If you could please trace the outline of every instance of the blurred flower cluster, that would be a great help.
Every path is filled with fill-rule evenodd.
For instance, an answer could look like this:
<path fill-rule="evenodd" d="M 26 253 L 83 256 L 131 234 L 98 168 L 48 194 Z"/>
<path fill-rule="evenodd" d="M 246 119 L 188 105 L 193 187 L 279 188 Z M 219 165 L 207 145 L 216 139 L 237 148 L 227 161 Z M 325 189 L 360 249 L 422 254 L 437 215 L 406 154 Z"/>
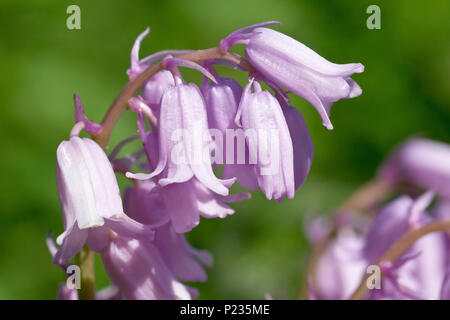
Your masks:
<path fill-rule="evenodd" d="M 250 198 L 248 193 L 229 194 L 229 189 L 236 181 L 248 190 L 261 190 L 268 199 L 293 198 L 295 192 L 304 182 L 309 172 L 313 155 L 313 145 L 304 120 L 299 112 L 289 104 L 288 92 L 292 92 L 306 99 L 316 108 L 325 126 L 331 130 L 330 109 L 334 101 L 361 95 L 361 88 L 349 77 L 365 68 L 357 63 L 339 65 L 329 62 L 310 49 L 290 37 L 265 27 L 277 22 L 267 22 L 237 30 L 221 41 L 218 47 L 196 51 L 164 51 L 139 59 L 140 44 L 150 29 L 139 35 L 131 51 L 131 65 L 127 72 L 129 82 L 99 125 L 84 115 L 84 107 L 79 97 L 75 94 L 75 121 L 69 141 L 62 142 L 57 149 L 57 182 L 65 230 L 56 240 L 58 247 L 48 238 L 48 243 L 55 263 L 65 269 L 70 260 L 84 248 L 99 253 L 113 286 L 90 297 L 100 299 L 116 298 L 137 299 L 191 299 L 199 293 L 182 282 L 206 281 L 204 267 L 213 264 L 209 252 L 195 249 L 188 244 L 184 234 L 199 224 L 201 218 L 223 218 L 235 212 L 228 204 Z M 105 153 L 111 130 L 126 107 L 136 113 L 138 134 L 124 139 L 107 157 Z M 219 76 L 214 66 L 218 64 L 226 65 L 248 73 L 248 83 L 243 87 L 234 79 Z M 201 85 L 185 82 L 178 67 L 193 68 L 204 75 Z M 143 144 L 136 152 L 119 157 L 122 145 L 139 138 Z M 125 175 L 132 183 L 122 197 L 116 179 L 116 173 Z M 63 286 L 60 291 L 61 299 L 77 299 L 78 291 Z M 245 44 L 245 58 L 228 51 L 236 44 Z M 79 137 L 82 130 L 90 134 L 93 139 Z M 125 99 L 125 108 L 118 104 Z M 216 177 L 221 167 L 221 177 Z M 82 267 L 81 272 L 90 272 Z"/>
<path fill-rule="evenodd" d="M 450 299 L 450 145 L 422 138 L 411 138 L 391 153 L 380 167 L 374 182 L 368 184 L 356 193 L 354 201 L 340 210 L 333 220 L 323 218 L 315 219 L 310 223 L 308 232 L 310 241 L 316 247 L 316 253 L 309 276 L 309 297 L 313 299 L 347 299 L 351 298 L 382 299 Z M 371 214 L 366 216 L 356 210 Z M 379 273 L 374 273 L 374 267 L 378 268 Z M 381 187 L 384 191 L 376 192 Z"/>

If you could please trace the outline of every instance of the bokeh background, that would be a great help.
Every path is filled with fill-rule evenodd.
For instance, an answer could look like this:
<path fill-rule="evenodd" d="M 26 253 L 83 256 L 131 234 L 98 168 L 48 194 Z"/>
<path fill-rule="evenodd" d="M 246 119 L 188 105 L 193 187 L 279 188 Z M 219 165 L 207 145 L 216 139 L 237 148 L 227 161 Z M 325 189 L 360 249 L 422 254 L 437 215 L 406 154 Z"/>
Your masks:
<path fill-rule="evenodd" d="M 216 258 L 206 283 L 197 285 L 203 299 L 237 298 L 261 299 L 267 291 L 275 298 L 296 299 L 302 283 L 309 249 L 304 233 L 306 217 L 330 213 L 360 185 L 372 177 L 379 163 L 390 149 L 407 137 L 417 134 L 450 142 L 450 1 L 403 0 L 389 1 L 343 0 L 321 1 L 313 0 L 141 1 L 94 1 L 2 0 L 0 4 L 0 139 L 2 146 L 0 192 L 0 299 L 53 299 L 64 274 L 52 263 L 44 242 L 46 232 L 51 230 L 55 236 L 62 232 L 62 222 L 55 182 L 55 151 L 59 143 L 67 138 L 73 122 L 73 92 L 79 93 L 91 119 L 100 121 L 107 108 L 126 82 L 130 49 L 136 36 L 150 25 L 153 30 L 142 46 L 142 55 L 165 49 L 191 49 L 215 46 L 221 38 L 240 27 L 268 20 L 280 20 L 284 24 L 275 28 L 306 44 L 331 61 L 339 63 L 362 62 L 366 67 L 365 73 L 354 77 L 364 90 L 361 97 L 336 103 L 332 111 L 333 132 L 326 130 L 313 107 L 296 96 L 292 101 L 305 117 L 315 145 L 315 157 L 308 180 L 291 201 L 285 200 L 280 204 L 265 199 L 260 192 L 253 193 L 253 199 L 234 205 L 237 214 L 224 220 L 205 220 L 187 236 L 195 246 L 210 250 Z M 111 147 L 122 137 L 135 133 L 135 114 L 129 113 L 121 120 L 111 142 Z M 66 9 L 72 3 L 81 7 L 81 30 L 68 30 Z M 366 9 L 372 3 L 381 7 L 381 30 L 368 30 Z M 99 260 L 96 266 L 99 288 L 109 284 Z M 183 75 L 192 80 L 201 79 L 196 73 L 187 71 Z M 127 182 L 120 178 L 122 187 Z M 244 82 L 244 75 L 237 75 Z"/>

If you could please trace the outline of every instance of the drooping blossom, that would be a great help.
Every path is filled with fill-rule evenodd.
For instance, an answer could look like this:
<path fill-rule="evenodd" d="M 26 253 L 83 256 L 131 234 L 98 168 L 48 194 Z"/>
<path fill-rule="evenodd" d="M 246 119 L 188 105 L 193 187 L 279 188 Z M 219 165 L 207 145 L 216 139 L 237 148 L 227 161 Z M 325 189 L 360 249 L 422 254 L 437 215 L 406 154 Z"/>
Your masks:
<path fill-rule="evenodd" d="M 332 128 L 328 117 L 332 102 L 361 94 L 361 90 L 350 77 L 354 72 L 362 72 L 363 68 L 360 64 L 338 65 L 330 63 L 291 38 L 262 27 L 271 23 L 264 23 L 236 31 L 221 42 L 220 49 L 224 52 L 237 43 L 245 43 L 248 63 L 225 62 L 234 67 L 248 64 L 250 82 L 245 90 L 233 79 L 220 77 L 211 65 L 217 63 L 224 63 L 221 58 L 195 62 L 188 60 L 188 50 L 169 50 L 158 52 L 144 58 L 139 57 L 140 44 L 148 33 L 149 28 L 138 36 L 131 51 L 131 67 L 126 71 L 131 81 L 141 81 L 159 59 L 157 73 L 141 83 L 140 93 L 128 100 L 129 109 L 137 112 L 139 134 L 144 148 L 118 159 L 118 148 L 112 151 L 109 158 L 93 140 L 77 137 L 81 129 L 94 136 L 102 135 L 102 126 L 86 118 L 80 98 L 75 94 L 75 124 L 70 140 L 60 144 L 57 153 L 57 185 L 63 211 L 65 232 L 56 239 L 60 248 L 53 247 L 54 262 L 62 267 L 87 243 L 90 249 L 100 253 L 106 272 L 115 285 L 96 294 L 96 299 L 189 299 L 196 296 L 198 292 L 179 281 L 205 281 L 207 277 L 204 268 L 213 262 L 209 252 L 192 248 L 183 234 L 199 224 L 200 216 L 208 218 L 223 217 L 235 213 L 228 203 L 250 198 L 248 193 L 229 194 L 229 189 L 236 179 L 248 190 L 262 189 L 268 199 L 292 198 L 309 173 L 313 152 L 312 142 L 301 114 L 288 103 L 287 90 L 305 98 L 317 108 L 326 126 Z M 193 83 L 186 83 L 177 69 L 181 66 L 197 69 L 206 77 L 201 90 Z M 113 169 L 133 180 L 133 187 L 127 189 L 124 196 L 125 213 Z M 244 132 L 243 151 L 239 150 L 239 145 L 228 147 L 237 138 L 226 136 L 230 129 L 233 133 L 254 130 L 257 136 Z M 64 286 L 60 288 L 59 295 L 61 299 L 78 299 L 77 292 Z M 147 160 L 139 167 L 151 173 L 129 173 L 144 153 Z M 222 178 L 216 177 L 214 170 L 223 162 L 215 163 L 221 153 L 225 162 Z M 263 90 L 258 81 L 264 81 L 275 93 Z M 150 121 L 151 130 L 146 129 L 144 116 Z M 223 143 L 221 147 L 217 140 L 220 136 Z M 247 162 L 238 161 L 242 155 Z M 130 141 L 137 136 L 124 140 Z"/>
<path fill-rule="evenodd" d="M 268 199 L 274 199 L 279 200 L 286 196 L 289 198 L 293 198 L 295 190 L 294 173 L 294 154 L 292 141 L 287 123 L 280 105 L 276 98 L 268 90 L 263 90 L 258 82 L 251 80 L 246 87 L 242 96 L 236 116 L 236 121 L 246 132 L 249 136 L 248 142 L 249 156 L 249 162 L 254 164 L 254 170 L 257 180 L 259 186 Z M 250 92 L 253 86 L 254 92 Z"/>
<path fill-rule="evenodd" d="M 151 228 L 143 225 L 127 217 L 123 211 L 119 188 L 111 165 L 106 155 L 99 145 L 90 139 L 74 136 L 68 141 L 62 141 L 57 150 L 57 156 L 56 177 L 59 196 L 63 213 L 65 231 L 57 238 L 57 242 L 60 247 L 54 258 L 55 263 L 62 264 L 71 259 L 82 247 L 86 242 L 93 251 L 98 251 L 105 247 L 107 240 L 107 233 L 110 228 L 118 233 L 134 237 L 138 236 L 149 237 L 153 236 Z"/>
<path fill-rule="evenodd" d="M 182 233 L 187 232 L 199 224 L 200 216 L 208 218 L 213 218 L 218 217 L 222 218 L 234 213 L 233 209 L 229 207 L 226 203 L 239 201 L 250 198 L 249 193 L 240 193 L 232 195 L 223 196 L 209 189 L 195 177 L 193 177 L 187 181 L 179 183 L 174 183 L 162 186 L 159 183 L 158 192 L 163 201 L 166 212 L 172 223 L 174 230 L 178 233 Z M 160 158 L 158 148 L 158 132 L 146 130 L 142 113 L 138 113 L 138 127 L 146 152 L 149 168 L 155 168 Z M 233 180 L 223 180 L 224 186 L 230 188 Z M 161 173 L 153 178 L 156 182 L 160 181 Z"/>
<path fill-rule="evenodd" d="M 405 182 L 418 187 L 426 189 L 433 189 L 442 196 L 450 199 L 450 145 L 445 143 L 422 138 L 412 138 L 405 142 L 393 152 L 381 166 L 378 173 L 378 178 L 393 183 Z"/>
<path fill-rule="evenodd" d="M 178 74 L 175 78 L 176 85 L 168 88 L 162 95 L 160 115 L 158 123 L 159 153 L 159 161 L 151 175 L 134 175 L 128 174 L 128 177 L 148 179 L 159 175 L 159 184 L 165 186 L 170 184 L 186 182 L 194 177 L 212 191 L 223 196 L 228 195 L 228 189 L 224 185 L 225 181 L 221 181 L 214 175 L 210 159 L 210 148 L 211 138 L 208 131 L 206 108 L 199 88 L 194 83 L 186 84 Z"/>
<path fill-rule="evenodd" d="M 155 230 L 155 235 L 153 243 L 158 250 L 169 269 L 173 272 L 177 279 L 184 281 L 205 281 L 207 277 L 203 267 L 212 265 L 212 257 L 208 251 L 200 250 L 191 247 L 183 234 L 176 233 L 174 228 L 171 223 L 168 215 L 165 202 L 161 195 L 161 190 L 164 189 L 151 181 L 138 182 L 132 187 L 126 189 L 124 197 L 124 206 L 131 217 L 140 222 L 146 224 L 159 225 Z"/>
<path fill-rule="evenodd" d="M 143 239 L 134 239 L 120 236 L 110 230 L 108 244 L 100 253 L 105 270 L 112 281 L 119 289 L 121 293 L 126 299 L 141 300 L 161 300 L 184 299 L 191 299 L 197 295 L 196 290 L 189 288 L 177 280 L 174 275 L 164 262 L 158 249 L 150 241 Z"/>
<path fill-rule="evenodd" d="M 217 83 L 209 83 L 206 77 L 202 84 L 202 91 L 207 109 L 209 129 L 218 134 L 214 135 L 216 146 L 214 150 L 214 159 L 216 164 L 224 164 L 224 168 L 222 177 L 225 179 L 236 178 L 239 183 L 245 188 L 249 190 L 256 190 L 258 186 L 253 164 L 249 164 L 245 159 L 248 159 L 248 148 L 245 140 L 245 136 L 240 134 L 242 130 L 235 124 L 235 118 L 239 103 L 242 96 L 243 90 L 240 84 L 236 80 L 229 78 L 217 77 Z"/>
<path fill-rule="evenodd" d="M 364 71 L 364 67 L 361 63 L 339 64 L 331 63 L 312 50 L 296 40 L 279 32 L 262 27 L 272 24 L 276 24 L 279 22 L 266 22 L 237 30 L 221 41 L 220 46 L 223 51 L 227 51 L 232 46 L 236 44 L 246 44 L 245 55 L 253 67 L 267 78 L 276 84 L 297 95 L 302 97 L 311 103 L 317 110 L 322 118 L 323 124 L 329 129 L 333 128 L 329 118 L 333 102 L 346 98 L 352 98 L 361 95 L 361 88 L 350 77 L 355 73 L 360 73 Z"/>

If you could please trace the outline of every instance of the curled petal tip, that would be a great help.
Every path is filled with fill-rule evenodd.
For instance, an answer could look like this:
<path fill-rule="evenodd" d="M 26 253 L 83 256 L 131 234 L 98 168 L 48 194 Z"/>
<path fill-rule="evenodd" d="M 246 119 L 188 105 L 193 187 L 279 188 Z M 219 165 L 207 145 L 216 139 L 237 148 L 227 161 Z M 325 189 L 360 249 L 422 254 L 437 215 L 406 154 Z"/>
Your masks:
<path fill-rule="evenodd" d="M 138 180 L 147 180 L 151 178 L 152 176 L 151 174 L 139 173 L 126 172 L 125 175 L 128 178 Z"/>
<path fill-rule="evenodd" d="M 191 61 L 179 58 L 175 58 L 175 57 L 169 55 L 169 56 L 165 57 L 162 61 L 165 68 L 170 70 L 171 69 L 180 66 L 191 68 L 196 70 L 200 72 L 216 84 L 218 84 L 218 82 L 216 79 L 207 69 L 196 63 Z"/>
<path fill-rule="evenodd" d="M 322 124 L 329 130 L 333 130 L 334 128 L 331 122 L 327 121 L 323 121 Z"/>

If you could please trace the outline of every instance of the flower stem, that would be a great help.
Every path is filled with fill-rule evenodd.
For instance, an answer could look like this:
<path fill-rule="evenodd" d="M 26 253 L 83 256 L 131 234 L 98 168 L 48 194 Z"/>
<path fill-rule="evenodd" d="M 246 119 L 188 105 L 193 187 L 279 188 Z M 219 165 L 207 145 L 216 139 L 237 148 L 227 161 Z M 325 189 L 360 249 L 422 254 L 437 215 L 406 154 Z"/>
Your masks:
<path fill-rule="evenodd" d="M 420 238 L 430 233 L 440 231 L 450 231 L 450 221 L 437 221 L 428 224 L 418 229 L 414 229 L 407 232 L 385 252 L 381 258 L 379 259 L 378 266 L 380 266 L 385 263 L 393 263 L 407 251 L 413 244 L 416 241 Z M 371 274 L 366 274 L 363 278 L 359 286 L 353 294 L 350 299 L 353 300 L 360 300 L 364 298 L 368 290 L 367 280 Z"/>
<path fill-rule="evenodd" d="M 113 130 L 123 112 L 127 109 L 128 101 L 143 85 L 150 77 L 163 69 L 163 64 L 160 62 L 150 66 L 137 76 L 128 82 L 113 102 L 103 119 L 101 123 L 102 127 L 101 131 L 95 136 L 93 138 L 102 148 L 106 149 Z M 188 60 L 199 64 L 210 59 L 224 59 L 235 63 L 244 69 L 249 71 L 253 70 L 250 64 L 243 58 L 237 54 L 228 52 L 222 53 L 218 47 L 208 49 L 200 50 L 179 55 L 177 58 Z"/>
<path fill-rule="evenodd" d="M 94 259 L 94 254 L 85 244 L 76 257 L 76 264 L 80 267 L 81 273 L 81 287 L 78 291 L 79 299 L 82 300 L 95 300 L 95 282 Z"/>

